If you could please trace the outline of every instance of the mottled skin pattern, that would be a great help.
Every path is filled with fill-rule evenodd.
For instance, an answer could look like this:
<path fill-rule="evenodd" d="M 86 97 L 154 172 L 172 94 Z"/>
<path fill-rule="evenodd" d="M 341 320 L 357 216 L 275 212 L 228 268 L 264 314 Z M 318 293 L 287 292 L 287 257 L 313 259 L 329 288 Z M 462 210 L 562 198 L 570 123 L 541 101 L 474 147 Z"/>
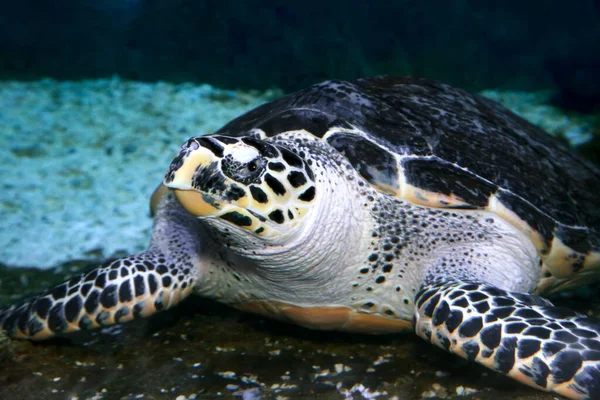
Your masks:
<path fill-rule="evenodd" d="M 574 399 L 600 397 L 600 324 L 592 319 L 558 307 L 532 293 L 554 290 L 598 276 L 598 213 L 594 210 L 600 186 L 600 173 L 547 138 L 544 133 L 494 103 L 439 83 L 412 79 L 375 78 L 353 82 L 325 82 L 261 107 L 237 119 L 213 135 L 188 139 L 169 167 L 155 208 L 155 226 L 148 251 L 116 261 L 0 312 L 0 326 L 14 337 L 36 339 L 123 322 L 171 307 L 193 292 L 233 306 L 314 328 L 379 333 L 413 329 L 425 340 L 542 390 L 552 391 Z"/>
<path fill-rule="evenodd" d="M 600 398 L 600 322 L 565 308 L 554 307 L 550 302 L 538 297 L 505 291 L 493 286 L 465 278 L 461 280 L 441 279 L 426 285 L 416 296 L 417 311 L 414 324 L 418 335 L 444 349 L 503 373 L 515 379 L 544 390 L 550 389 L 572 398 L 587 397 L 593 399 Z"/>
<path fill-rule="evenodd" d="M 138 317 L 144 317 L 172 307 L 192 292 L 195 282 L 194 268 L 197 264 L 197 253 L 201 251 L 201 243 L 190 240 L 202 230 L 201 224 L 178 207 L 160 207 L 156 215 L 152 240 L 149 249 L 142 253 L 107 263 L 88 273 L 81 275 L 0 312 L 0 326 L 14 337 L 37 340 L 51 337 L 57 334 L 112 325 L 116 323 L 126 322 Z"/>

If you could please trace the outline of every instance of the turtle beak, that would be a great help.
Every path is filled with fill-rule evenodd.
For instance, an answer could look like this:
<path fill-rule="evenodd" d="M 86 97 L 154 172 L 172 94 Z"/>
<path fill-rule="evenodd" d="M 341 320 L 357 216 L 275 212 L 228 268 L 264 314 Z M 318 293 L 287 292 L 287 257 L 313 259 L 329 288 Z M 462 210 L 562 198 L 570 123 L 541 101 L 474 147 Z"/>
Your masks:
<path fill-rule="evenodd" d="M 171 163 L 164 179 L 164 185 L 173 190 L 175 196 L 178 201 L 187 211 L 196 216 L 204 217 L 216 215 L 221 207 L 221 202 L 212 196 L 201 192 L 196 189 L 194 185 L 194 179 L 200 174 L 208 169 L 216 168 L 219 158 L 210 150 L 200 145 L 191 138 L 181 149 L 178 155 Z"/>
<path fill-rule="evenodd" d="M 210 166 L 218 161 L 217 156 L 207 148 L 201 146 L 194 139 L 190 139 L 183 145 L 178 154 L 171 163 L 165 176 L 164 183 L 167 187 L 176 190 L 193 190 L 193 180 L 198 171 Z"/>
<path fill-rule="evenodd" d="M 198 217 L 204 217 L 215 216 L 219 211 L 222 204 L 210 196 L 193 190 L 188 190 L 174 189 L 174 193 L 177 200 L 183 207 L 187 211 L 191 214 Z"/>

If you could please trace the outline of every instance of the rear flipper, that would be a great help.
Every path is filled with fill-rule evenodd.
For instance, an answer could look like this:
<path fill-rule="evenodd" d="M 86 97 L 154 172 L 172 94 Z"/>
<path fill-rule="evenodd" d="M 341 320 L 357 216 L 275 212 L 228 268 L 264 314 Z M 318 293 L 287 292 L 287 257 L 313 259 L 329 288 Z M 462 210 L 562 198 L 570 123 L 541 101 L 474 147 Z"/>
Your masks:
<path fill-rule="evenodd" d="M 78 277 L 72 279 L 27 300 L 22 303 L 0 311 L 0 329 L 6 330 L 9 336 L 37 340 L 46 339 L 56 335 L 129 321 L 135 318 L 147 316 L 171 307 L 189 295 L 193 288 L 193 277 L 188 267 L 179 267 L 168 263 L 167 259 L 157 252 L 149 251 L 137 255 L 113 261 Z"/>
<path fill-rule="evenodd" d="M 414 326 L 417 334 L 424 339 L 444 349 L 503 373 L 521 382 L 541 390 L 552 391 L 572 399 L 600 399 L 600 322 L 565 308 L 555 307 L 547 300 L 531 295 L 504 291 L 491 285 L 471 280 L 446 280 L 423 285 L 415 300 L 416 305 Z"/>

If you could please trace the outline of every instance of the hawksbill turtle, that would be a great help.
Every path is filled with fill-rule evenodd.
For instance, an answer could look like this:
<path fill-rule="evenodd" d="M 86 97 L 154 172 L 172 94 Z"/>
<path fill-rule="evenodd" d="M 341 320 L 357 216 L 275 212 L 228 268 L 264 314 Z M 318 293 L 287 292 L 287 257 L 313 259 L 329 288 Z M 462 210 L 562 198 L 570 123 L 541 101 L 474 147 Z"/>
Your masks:
<path fill-rule="evenodd" d="M 74 331 L 120 323 L 168 309 L 194 293 L 249 311 L 312 328 L 371 333 L 414 331 L 426 341 L 541 390 L 552 391 L 573 399 L 600 399 L 600 321 L 558 306 L 539 296 L 586 283 L 600 276 L 600 172 L 541 130 L 492 101 L 439 82 L 413 78 L 377 77 L 352 81 L 327 81 L 263 105 L 226 124 L 212 135 L 194 137 L 185 142 L 167 170 L 165 178 L 152 197 L 154 224 L 150 247 L 142 253 L 114 260 L 0 312 L 0 326 L 13 337 L 39 340 Z"/>

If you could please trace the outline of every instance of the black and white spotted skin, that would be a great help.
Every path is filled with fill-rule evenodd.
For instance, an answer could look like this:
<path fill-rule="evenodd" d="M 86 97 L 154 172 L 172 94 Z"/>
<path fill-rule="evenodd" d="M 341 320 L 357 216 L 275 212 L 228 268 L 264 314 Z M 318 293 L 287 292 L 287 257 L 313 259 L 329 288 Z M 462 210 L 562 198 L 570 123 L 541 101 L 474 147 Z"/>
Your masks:
<path fill-rule="evenodd" d="M 372 78 L 351 82 L 329 81 L 262 106 L 232 121 L 213 135 L 194 137 L 186 142 L 169 167 L 162 185 L 153 197 L 155 225 L 149 250 L 114 262 L 0 312 L 0 326 L 16 337 L 35 339 L 126 321 L 171 307 L 193 292 L 233 306 L 312 328 L 377 333 L 413 330 L 425 340 L 542 390 L 553 391 L 570 398 L 600 398 L 600 322 L 556 306 L 537 296 L 595 279 L 600 275 L 600 215 L 595 208 L 600 190 L 600 173 L 536 128 L 495 103 L 440 83 L 410 78 Z"/>
<path fill-rule="evenodd" d="M 417 295 L 417 312 L 414 323 L 418 335 L 444 349 L 508 375 L 517 380 L 541 389 L 551 389 L 566 396 L 576 398 L 587 397 L 593 399 L 600 396 L 600 368 L 600 322 L 565 308 L 553 307 L 551 303 L 543 298 L 504 291 L 493 286 L 476 281 L 470 282 L 467 278 L 459 281 L 441 279 L 424 287 Z"/>
<path fill-rule="evenodd" d="M 193 270 L 197 265 L 202 243 L 190 240 L 204 230 L 198 220 L 191 219 L 181 208 L 159 207 L 156 214 L 151 244 L 145 252 L 107 263 L 87 273 L 81 275 L 0 312 L 1 327 L 15 337 L 37 340 L 48 338 L 60 333 L 111 325 L 150 315 L 173 306 L 191 293 L 195 284 L 195 274 Z"/>

